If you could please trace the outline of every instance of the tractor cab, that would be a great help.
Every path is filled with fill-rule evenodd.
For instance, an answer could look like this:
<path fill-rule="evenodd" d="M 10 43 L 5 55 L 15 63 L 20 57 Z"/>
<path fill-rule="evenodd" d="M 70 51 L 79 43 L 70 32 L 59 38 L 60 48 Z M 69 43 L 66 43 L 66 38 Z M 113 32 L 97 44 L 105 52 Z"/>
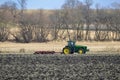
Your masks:
<path fill-rule="evenodd" d="M 61 53 L 66 54 L 72 54 L 76 52 L 80 54 L 84 54 L 88 51 L 90 50 L 86 48 L 88 47 L 87 46 L 75 45 L 76 42 L 74 41 L 70 41 L 72 40 L 66 42 L 68 42 L 68 45 L 67 45 L 63 48 L 63 52 Z"/>
<path fill-rule="evenodd" d="M 68 42 L 68 46 L 74 47 L 75 45 L 75 41 L 66 41 Z"/>

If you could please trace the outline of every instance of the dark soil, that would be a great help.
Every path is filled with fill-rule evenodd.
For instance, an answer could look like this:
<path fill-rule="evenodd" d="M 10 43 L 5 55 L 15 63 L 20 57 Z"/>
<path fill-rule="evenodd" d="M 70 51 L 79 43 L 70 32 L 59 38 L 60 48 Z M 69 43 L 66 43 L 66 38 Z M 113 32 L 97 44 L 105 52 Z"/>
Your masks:
<path fill-rule="evenodd" d="M 82 55 L 2 55 L 1 53 L 0 58 L 0 80 L 120 80 L 120 55 Z"/>

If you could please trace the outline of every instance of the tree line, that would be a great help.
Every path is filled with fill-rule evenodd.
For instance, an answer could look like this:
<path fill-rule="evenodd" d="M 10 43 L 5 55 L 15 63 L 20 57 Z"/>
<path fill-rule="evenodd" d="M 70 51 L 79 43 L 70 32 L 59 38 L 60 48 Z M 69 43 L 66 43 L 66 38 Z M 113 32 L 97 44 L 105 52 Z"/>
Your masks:
<path fill-rule="evenodd" d="M 50 10 L 46 13 L 44 9 L 40 9 L 35 11 L 27 12 L 28 11 L 26 8 L 27 4 L 27 0 L 17 0 L 17 3 L 12 1 L 8 1 L 3 4 L 0 5 L 0 41 L 4 41 L 11 40 L 10 36 L 12 36 L 12 40 L 17 42 L 21 42 L 28 43 L 33 41 L 38 42 L 43 42 L 53 40 L 67 40 L 86 41 L 120 41 L 120 4 L 118 3 L 113 3 L 112 2 L 111 7 L 102 7 L 98 4 L 97 3 L 95 8 L 92 8 L 93 2 L 94 4 L 93 0 L 84 0 L 84 2 L 82 2 L 78 0 L 65 0 L 65 2 L 61 7 L 61 9 L 51 10 Z M 51 37 L 50 39 L 48 38 Z"/>

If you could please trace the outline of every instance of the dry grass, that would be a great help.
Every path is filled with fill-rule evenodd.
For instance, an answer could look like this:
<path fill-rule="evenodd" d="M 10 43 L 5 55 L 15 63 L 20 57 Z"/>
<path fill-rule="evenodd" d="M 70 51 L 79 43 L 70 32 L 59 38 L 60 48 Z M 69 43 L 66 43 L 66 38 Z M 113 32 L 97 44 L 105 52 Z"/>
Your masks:
<path fill-rule="evenodd" d="M 68 43 L 65 41 L 58 41 L 60 42 L 56 41 L 52 41 L 54 42 L 40 43 L 20 43 L 4 42 L 0 42 L 0 52 L 3 53 L 30 53 L 30 54 L 34 52 L 35 51 L 40 51 L 40 50 L 44 51 L 48 50 L 52 51 L 61 52 L 63 47 Z M 120 42 L 78 42 L 75 44 L 80 45 L 84 45 L 89 46 L 87 47 L 91 50 L 90 51 L 89 53 L 94 52 L 118 52 L 119 54 L 120 50 Z"/>

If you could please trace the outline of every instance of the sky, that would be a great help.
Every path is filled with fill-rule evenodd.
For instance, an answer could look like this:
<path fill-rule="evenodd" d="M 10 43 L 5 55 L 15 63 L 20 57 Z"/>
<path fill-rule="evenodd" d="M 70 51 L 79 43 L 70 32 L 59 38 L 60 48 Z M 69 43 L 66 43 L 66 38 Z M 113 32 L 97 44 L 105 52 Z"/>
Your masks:
<path fill-rule="evenodd" d="M 27 9 L 60 9 L 63 4 L 64 4 L 65 0 L 27 0 Z M 114 2 L 120 3 L 120 0 L 93 0 L 93 7 L 92 5 L 93 9 L 98 2 L 102 8 L 102 6 L 106 7 L 109 7 L 110 4 Z M 2 4 L 7 1 L 18 1 L 16 0 L 0 0 L 0 4 Z M 78 0 L 83 2 L 85 1 L 83 0 Z"/>

